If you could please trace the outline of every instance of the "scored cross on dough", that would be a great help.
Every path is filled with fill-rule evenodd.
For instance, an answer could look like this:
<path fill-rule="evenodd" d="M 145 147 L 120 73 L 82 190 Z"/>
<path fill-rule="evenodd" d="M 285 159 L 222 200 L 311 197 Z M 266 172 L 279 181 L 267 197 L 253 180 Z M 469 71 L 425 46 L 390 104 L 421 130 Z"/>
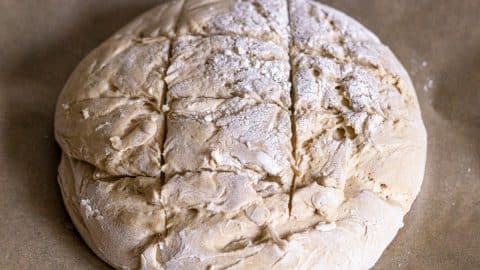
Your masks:
<path fill-rule="evenodd" d="M 310 0 L 188 0 L 168 2 L 146 13 L 122 29 L 82 61 L 67 83 L 59 99 L 55 120 L 56 137 L 63 151 L 59 172 L 59 182 L 66 206 L 76 226 L 91 248 L 102 258 L 118 269 L 368 269 L 373 265 L 401 226 L 403 215 L 408 211 L 420 188 L 425 160 L 425 132 L 413 87 L 405 71 L 393 54 L 372 33 L 344 14 Z"/>

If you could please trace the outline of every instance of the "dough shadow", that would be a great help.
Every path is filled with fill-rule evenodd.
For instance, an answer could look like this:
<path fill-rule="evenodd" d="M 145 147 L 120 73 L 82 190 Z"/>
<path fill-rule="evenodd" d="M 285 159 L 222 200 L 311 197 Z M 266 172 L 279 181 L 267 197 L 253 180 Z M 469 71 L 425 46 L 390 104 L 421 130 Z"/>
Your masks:
<path fill-rule="evenodd" d="M 22 177 L 13 180 L 25 194 L 19 194 L 27 205 L 26 212 L 38 216 L 43 222 L 42 229 L 46 226 L 51 230 L 48 234 L 58 236 L 57 243 L 65 243 L 60 249 L 73 249 L 73 254 L 79 255 L 71 261 L 81 258 L 88 261 L 93 269 L 111 269 L 108 265 L 99 259 L 86 245 L 74 227 L 65 209 L 57 181 L 57 168 L 60 160 L 61 150 L 55 141 L 53 133 L 54 114 L 57 97 L 71 72 L 84 56 L 123 26 L 142 13 L 159 3 L 154 1 L 143 1 L 143 3 L 132 1 L 127 4 L 118 2 L 119 8 L 96 10 L 74 21 L 65 33 L 59 34 L 54 39 L 24 47 L 36 48 L 29 50 L 13 61 L 6 73 L 6 81 L 8 85 L 23 87 L 34 87 L 27 93 L 31 95 L 26 97 L 30 102 L 22 101 L 24 93 L 5 95 L 6 113 L 5 117 L 6 121 L 2 136 L 5 147 L 5 155 L 9 157 L 8 167 Z M 31 106 L 32 101 L 39 101 L 39 106 Z"/>

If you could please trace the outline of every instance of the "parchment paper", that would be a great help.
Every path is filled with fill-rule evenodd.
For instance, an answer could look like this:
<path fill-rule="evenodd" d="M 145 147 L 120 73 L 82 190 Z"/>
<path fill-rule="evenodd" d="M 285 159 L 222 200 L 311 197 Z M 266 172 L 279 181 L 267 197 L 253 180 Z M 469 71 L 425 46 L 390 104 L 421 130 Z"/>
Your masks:
<path fill-rule="evenodd" d="M 56 98 L 67 78 L 81 58 L 119 28 L 157 2 L 152 0 L 87 0 L 52 0 L 32 1 L 1 0 L 0 6 L 0 269 L 109 269 L 86 246 L 75 230 L 63 206 L 56 180 L 56 173 L 60 151 L 53 138 L 53 115 Z M 325 2 L 350 14 L 376 33 L 397 55 L 411 75 L 417 90 L 429 136 L 427 170 L 421 193 L 405 220 L 405 226 L 379 261 L 374 269 L 480 269 L 480 0 L 329 0 Z"/>

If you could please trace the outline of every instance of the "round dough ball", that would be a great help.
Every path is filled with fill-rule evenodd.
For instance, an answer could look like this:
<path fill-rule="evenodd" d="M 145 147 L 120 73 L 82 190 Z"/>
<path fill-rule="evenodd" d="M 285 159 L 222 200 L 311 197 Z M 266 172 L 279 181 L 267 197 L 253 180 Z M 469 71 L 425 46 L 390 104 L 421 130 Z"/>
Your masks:
<path fill-rule="evenodd" d="M 424 171 L 426 151 L 426 134 L 415 92 L 408 75 L 391 51 L 371 32 L 346 15 L 312 0 L 181 0 L 167 2 L 142 15 L 103 43 L 83 60 L 72 74 L 59 98 L 55 118 L 55 136 L 63 151 L 58 179 L 67 210 L 84 239 L 97 255 L 117 269 L 367 269 L 372 267 L 403 224 L 403 217 L 409 210 L 420 189 Z"/>

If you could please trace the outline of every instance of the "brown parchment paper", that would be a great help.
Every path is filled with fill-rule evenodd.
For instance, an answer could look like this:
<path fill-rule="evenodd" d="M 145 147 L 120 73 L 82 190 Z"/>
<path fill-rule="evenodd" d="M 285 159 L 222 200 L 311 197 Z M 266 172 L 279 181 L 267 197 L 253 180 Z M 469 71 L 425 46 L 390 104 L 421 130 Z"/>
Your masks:
<path fill-rule="evenodd" d="M 81 58 L 119 28 L 144 11 L 159 2 L 151 0 L 51 0 L 33 1 L 0 0 L 0 269 L 110 269 L 87 248 L 77 233 L 64 209 L 56 179 L 56 173 L 60 151 L 53 138 L 53 117 L 56 98 L 67 78 Z M 411 211 L 405 219 L 405 225 L 374 269 L 480 269 L 480 0 L 326 0 L 324 2 L 346 12 L 375 32 L 396 54 L 410 73 L 416 87 L 428 133 L 428 158 L 425 178 L 422 190 Z"/>

